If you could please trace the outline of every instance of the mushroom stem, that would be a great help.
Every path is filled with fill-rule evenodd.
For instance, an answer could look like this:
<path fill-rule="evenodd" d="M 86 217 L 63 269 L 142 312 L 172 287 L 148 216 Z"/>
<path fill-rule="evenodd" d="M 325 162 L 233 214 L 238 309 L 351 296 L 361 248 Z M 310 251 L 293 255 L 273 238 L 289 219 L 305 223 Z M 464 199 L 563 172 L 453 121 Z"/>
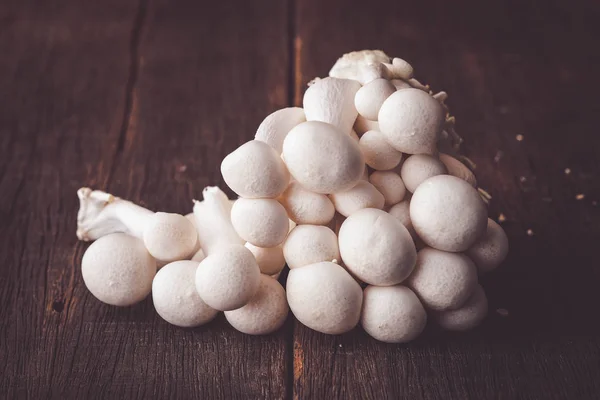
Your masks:
<path fill-rule="evenodd" d="M 146 225 L 149 219 L 154 213 L 147 209 L 137 205 L 129 201 L 116 197 L 111 194 L 97 190 L 92 191 L 90 188 L 84 187 L 79 189 L 77 193 L 80 201 L 80 206 L 77 218 L 77 236 L 80 240 L 87 241 L 91 241 L 112 233 L 122 232 L 143 239 L 143 233 Z"/>
<path fill-rule="evenodd" d="M 245 245 L 245 241 L 241 239 L 233 227 L 231 220 L 231 214 L 232 204 L 222 190 L 216 187 L 206 187 L 202 192 L 204 201 L 201 202 L 194 199 L 194 205 L 193 210 L 196 221 L 196 226 L 200 243 L 205 256 L 215 253 L 219 247 L 235 244 Z"/>

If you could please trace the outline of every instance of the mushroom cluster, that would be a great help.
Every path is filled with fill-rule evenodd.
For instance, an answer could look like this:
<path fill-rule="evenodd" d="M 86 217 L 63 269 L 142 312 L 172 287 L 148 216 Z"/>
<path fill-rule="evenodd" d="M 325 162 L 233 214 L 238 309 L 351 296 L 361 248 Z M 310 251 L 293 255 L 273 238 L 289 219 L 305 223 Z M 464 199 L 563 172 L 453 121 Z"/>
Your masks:
<path fill-rule="evenodd" d="M 267 334 L 281 327 L 290 310 L 302 324 L 321 333 L 342 334 L 359 325 L 376 340 L 393 343 L 412 341 L 423 331 L 429 319 L 446 330 L 461 331 L 475 327 L 487 316 L 487 299 L 478 277 L 495 269 L 508 254 L 508 240 L 502 228 L 487 216 L 487 199 L 481 197 L 474 174 L 456 155 L 461 140 L 454 130 L 455 119 L 449 113 L 445 92 L 434 93 L 414 78 L 412 66 L 400 58 L 391 58 L 381 51 L 368 50 L 346 54 L 335 63 L 327 78 L 313 80 L 304 94 L 303 107 L 288 107 L 272 113 L 260 124 L 254 139 L 240 146 L 222 160 L 221 172 L 226 184 L 240 197 L 233 202 L 217 187 L 204 188 L 202 201 L 195 201 L 192 216 L 152 212 L 103 192 L 81 189 L 77 236 L 84 240 L 98 239 L 83 256 L 83 277 L 90 291 L 103 302 L 116 305 L 131 305 L 151 293 L 158 314 L 170 323 L 181 326 L 197 326 L 209 321 L 221 310 L 233 328 L 248 334 Z M 285 288 L 276 280 L 287 263 L 290 269 Z"/>

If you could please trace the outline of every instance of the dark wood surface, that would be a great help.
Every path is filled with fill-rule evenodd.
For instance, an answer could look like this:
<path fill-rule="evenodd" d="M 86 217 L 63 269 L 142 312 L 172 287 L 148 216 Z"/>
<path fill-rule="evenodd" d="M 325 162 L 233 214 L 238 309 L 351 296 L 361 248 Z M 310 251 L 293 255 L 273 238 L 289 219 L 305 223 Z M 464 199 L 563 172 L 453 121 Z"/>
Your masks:
<path fill-rule="evenodd" d="M 67 0 L 59 2 L 4 2 L 0 4 L 0 310 L 0 398 L 230 398 L 585 399 L 600 398 L 600 327 L 597 310 L 600 300 L 600 136 L 596 120 L 599 114 L 600 6 L 594 2 L 381 2 L 313 1 L 210 2 L 210 7 L 191 0 L 172 2 L 158 0 L 86 2 Z M 412 62 L 420 79 L 451 94 L 449 102 L 465 140 L 464 153 L 474 161 L 480 185 L 492 194 L 491 217 L 503 214 L 512 252 L 500 270 L 482 279 L 490 300 L 490 315 L 481 327 L 467 334 L 446 334 L 430 328 L 414 343 L 393 346 L 374 341 L 359 329 L 341 336 L 326 336 L 309 330 L 290 317 L 283 329 L 271 336 L 253 337 L 235 332 L 221 317 L 207 326 L 191 330 L 172 327 L 155 315 L 151 299 L 124 310 L 103 305 L 88 293 L 81 279 L 80 262 L 86 246 L 75 239 L 76 189 L 83 185 L 105 189 L 154 209 L 187 213 L 205 185 L 223 183 L 218 170 L 222 157 L 251 137 L 266 114 L 287 105 L 300 103 L 307 80 L 325 75 L 337 57 L 346 51 L 378 47 Z"/>

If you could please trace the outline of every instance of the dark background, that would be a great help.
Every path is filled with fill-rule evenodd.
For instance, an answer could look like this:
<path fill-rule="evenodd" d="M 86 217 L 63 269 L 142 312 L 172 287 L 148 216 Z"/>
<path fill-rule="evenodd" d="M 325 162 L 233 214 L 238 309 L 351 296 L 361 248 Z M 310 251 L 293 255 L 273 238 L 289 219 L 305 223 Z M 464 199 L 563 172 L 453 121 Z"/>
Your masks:
<path fill-rule="evenodd" d="M 107 0 L 102 1 L 0 1 L 0 398 L 199 398 L 544 399 L 595 399 L 600 395 L 600 212 L 599 47 L 600 3 L 594 2 L 460 1 L 213 1 Z M 170 326 L 156 315 L 150 298 L 133 308 L 116 308 L 101 304 L 87 291 L 81 279 L 80 262 L 86 245 L 76 241 L 77 188 L 84 185 L 109 191 L 156 210 L 187 213 L 205 185 L 223 184 L 219 171 L 221 158 L 252 137 L 263 118 L 276 109 L 300 103 L 307 81 L 324 75 L 343 52 L 376 47 L 412 62 L 418 79 L 450 94 L 449 103 L 465 142 L 463 152 L 475 162 L 479 184 L 493 195 L 490 217 L 504 216 L 512 252 L 500 270 L 482 279 L 490 300 L 490 314 L 481 328 L 466 334 L 446 334 L 431 329 L 409 345 L 388 345 L 371 340 L 360 328 L 342 336 L 327 336 L 308 330 L 290 316 L 284 328 L 271 336 L 253 337 L 236 332 L 222 319 L 192 331 Z"/>

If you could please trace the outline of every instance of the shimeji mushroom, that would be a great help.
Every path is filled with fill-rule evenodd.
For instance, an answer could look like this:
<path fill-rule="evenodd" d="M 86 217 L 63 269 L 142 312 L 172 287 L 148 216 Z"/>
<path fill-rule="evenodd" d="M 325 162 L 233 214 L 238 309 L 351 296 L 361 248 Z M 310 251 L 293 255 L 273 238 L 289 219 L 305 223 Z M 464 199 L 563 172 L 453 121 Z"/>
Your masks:
<path fill-rule="evenodd" d="M 401 79 L 392 79 L 390 82 L 395 86 L 396 90 L 400 90 L 410 88 L 412 88 L 412 86 L 405 81 Z"/>
<path fill-rule="evenodd" d="M 391 62 L 390 57 L 380 50 L 363 50 L 345 54 L 340 58 L 336 62 L 329 72 L 329 76 L 333 77 L 356 80 L 362 84 L 366 84 L 374 79 L 383 77 L 387 71 L 383 64 Z"/>
<path fill-rule="evenodd" d="M 410 275 L 415 265 L 417 256 L 415 246 L 407 229 L 395 218 L 382 210 L 374 209 L 363 209 L 349 216 L 342 224 L 338 236 L 340 253 L 345 266 L 357 277 L 368 284 L 380 286 L 390 286 L 400 283 Z"/>
<path fill-rule="evenodd" d="M 303 105 L 307 121 L 319 121 L 328 123 L 334 126 L 346 135 L 349 135 L 358 114 L 354 102 L 354 98 L 357 92 L 362 87 L 359 83 L 353 80 L 328 77 L 329 78 L 319 79 L 306 90 L 303 99 Z"/>
<path fill-rule="evenodd" d="M 444 164 L 438 159 L 430 155 L 424 154 L 419 154 L 408 157 L 403 164 L 401 170 L 401 177 L 406 187 L 412 194 L 422 182 L 434 176 L 445 174 L 448 172 Z"/>
<path fill-rule="evenodd" d="M 195 277 L 197 268 L 199 263 L 194 261 L 178 261 L 167 264 L 156 275 L 152 283 L 152 294 L 154 306 L 158 314 L 164 319 L 171 324 L 183 327 L 193 327 L 202 325 L 209 322 L 217 315 L 217 311 L 206 304 L 200 297 L 195 286 Z"/>
<path fill-rule="evenodd" d="M 220 311 L 232 310 L 243 306 L 252 298 L 258 289 L 260 282 L 260 270 L 252 252 L 244 246 L 245 241 L 239 237 L 232 225 L 230 215 L 230 203 L 225 194 L 218 187 L 206 187 L 203 192 L 204 202 L 196 201 L 194 206 L 198 235 L 206 258 L 200 262 L 196 274 L 196 288 L 202 300 L 209 306 Z"/>
<path fill-rule="evenodd" d="M 380 78 L 372 81 L 366 84 L 357 91 L 354 100 L 356 109 L 360 115 L 369 120 L 377 121 L 380 108 L 384 101 L 392 94 L 397 91 L 396 90 L 395 86 L 386 79 Z"/>
<path fill-rule="evenodd" d="M 324 225 L 330 222 L 334 216 L 335 210 L 333 203 L 326 195 L 309 191 L 305 189 L 296 181 L 292 181 L 284 193 L 277 199 L 286 210 L 288 215 L 291 220 L 298 224 Z"/>
<path fill-rule="evenodd" d="M 432 310 L 440 311 L 459 308 L 468 300 L 477 285 L 477 271 L 473 262 L 465 255 L 461 253 L 451 253 L 425 247 L 418 252 L 416 265 L 406 284 L 414 290 L 425 306 Z"/>
<path fill-rule="evenodd" d="M 89 246 L 82 259 L 82 275 L 85 285 L 92 294 L 101 301 L 108 304 L 118 306 L 128 306 L 142 301 L 151 291 L 153 279 L 157 269 L 155 260 L 148 251 L 140 239 L 124 233 L 113 233 L 101 237 Z"/>
<path fill-rule="evenodd" d="M 393 58 L 391 63 L 383 63 L 387 70 L 387 79 L 393 80 L 397 79 L 401 79 L 405 81 L 412 79 L 414 74 L 414 70 L 412 66 L 406 61 L 402 59 L 398 58 Z"/>
<path fill-rule="evenodd" d="M 233 310 L 224 313 L 227 320 L 235 329 L 243 333 L 254 335 L 262 335 L 272 333 L 281 327 L 286 320 L 289 310 L 285 290 L 277 280 L 267 275 L 261 275 L 261 279 L 259 288 L 254 296 L 247 304 L 240 308 Z"/>
<path fill-rule="evenodd" d="M 407 287 L 399 285 L 385 287 L 369 286 L 363 291 L 363 304 L 361 316 L 361 325 L 368 334 L 377 340 L 390 343 L 403 343 L 413 340 L 424 330 L 427 320 L 427 314 L 423 306 L 415 294 Z"/>
<path fill-rule="evenodd" d="M 414 241 L 417 241 L 418 237 L 412 223 L 410 219 L 410 199 L 406 199 L 392 206 L 387 212 L 394 217 L 399 221 L 406 227 Z"/>
<path fill-rule="evenodd" d="M 427 245 L 440 250 L 455 252 L 465 251 L 475 243 L 485 232 L 487 224 L 487 209 L 478 192 L 465 181 L 451 175 L 439 175 L 428 179 L 418 186 L 411 199 L 410 208 L 410 217 L 417 234 Z"/>
<path fill-rule="evenodd" d="M 360 115 L 358 115 L 355 121 L 354 126 L 354 130 L 360 138 L 364 133 L 372 130 L 375 131 L 380 131 L 379 124 L 377 121 L 372 121 L 365 118 Z"/>
<path fill-rule="evenodd" d="M 341 334 L 351 330 L 359 323 L 363 295 L 360 286 L 344 268 L 333 262 L 321 262 L 290 270 L 286 285 L 288 303 L 293 314 L 301 323 L 314 330 L 328 334 Z"/>
<path fill-rule="evenodd" d="M 445 111 L 439 102 L 427 93 L 417 89 L 404 89 L 395 92 L 385 100 L 379 112 L 378 119 L 380 130 L 384 135 L 389 143 L 397 150 L 409 154 L 432 154 L 437 151 L 436 146 L 438 138 L 441 133 L 445 119 Z"/>
<path fill-rule="evenodd" d="M 244 246 L 251 251 L 255 258 L 262 274 L 273 276 L 281 272 L 286 264 L 283 249 L 281 245 L 268 248 L 259 247 L 247 242 Z"/>
<path fill-rule="evenodd" d="M 226 183 L 237 195 L 247 198 L 276 198 L 286 189 L 290 177 L 285 165 L 278 152 L 266 143 L 258 140 L 252 140 L 242 145 L 223 159 L 221 166 L 221 172 Z"/>
<path fill-rule="evenodd" d="M 288 107 L 274 112 L 265 118 L 258 128 L 255 136 L 255 140 L 261 141 L 266 143 L 272 147 L 281 155 L 284 139 L 292 128 L 301 123 L 307 121 L 303 109 L 298 107 Z"/>
<path fill-rule="evenodd" d="M 383 195 L 386 206 L 390 206 L 398 203 L 402 201 L 406 193 L 406 188 L 402 179 L 395 171 L 375 171 L 370 175 L 369 180 L 372 185 Z"/>
<path fill-rule="evenodd" d="M 364 156 L 366 164 L 376 170 L 389 170 L 398 166 L 402 158 L 402 153 L 393 148 L 386 140 L 381 132 L 371 130 L 364 133 L 359 140 L 359 145 Z"/>
<path fill-rule="evenodd" d="M 93 191 L 88 188 L 80 188 L 78 192 L 80 207 L 77 220 L 78 225 L 77 235 L 80 240 L 88 241 L 97 239 L 111 233 L 121 232 L 129 234 L 143 240 L 144 244 L 152 256 L 162 263 L 185 259 L 191 256 L 197 244 L 198 236 L 193 224 L 185 217 L 179 214 L 159 212 L 155 213 L 128 201 L 124 200 L 102 191 Z"/>
<path fill-rule="evenodd" d="M 477 187 L 477 182 L 475 176 L 471 170 L 462 163 L 462 162 L 451 156 L 440 152 L 439 157 L 440 161 L 445 165 L 449 174 L 464 180 L 474 187 Z"/>
<path fill-rule="evenodd" d="M 490 272 L 500 265 L 504 260 L 508 253 L 509 244 L 507 236 L 502 227 L 492 219 L 488 218 L 486 233 L 476 241 L 466 252 L 466 253 L 474 262 L 481 272 Z"/>
<path fill-rule="evenodd" d="M 285 209 L 278 201 L 271 199 L 251 199 L 239 198 L 233 206 L 231 213 L 231 221 L 233 226 L 240 237 L 256 246 L 263 247 L 274 247 L 282 243 L 285 239 L 289 230 L 289 220 Z"/>
<path fill-rule="evenodd" d="M 350 189 L 332 194 L 329 196 L 332 201 L 337 212 L 346 217 L 351 215 L 359 210 L 367 208 L 373 208 L 382 209 L 385 202 L 384 196 L 376 189 L 374 185 L 369 182 L 361 179 L 355 186 Z"/>
<path fill-rule="evenodd" d="M 452 331 L 464 331 L 472 329 L 480 324 L 486 317 L 488 310 L 488 303 L 486 295 L 481 285 L 477 285 L 473 293 L 466 302 L 461 307 L 456 309 L 437 312 L 433 313 L 433 319 L 444 329 Z"/>
<path fill-rule="evenodd" d="M 285 259 L 290 269 L 292 269 L 324 261 L 340 260 L 340 256 L 337 237 L 331 229 L 325 226 L 307 225 L 297 225 L 289 234 L 283 245 L 283 251 Z"/>
<path fill-rule="evenodd" d="M 292 129 L 285 138 L 283 148 L 283 157 L 290 172 L 294 179 L 307 190 L 318 193 L 329 194 L 349 189 L 355 185 L 362 176 L 364 169 L 364 159 L 358 145 L 349 135 L 330 124 L 316 121 L 310 121 L 301 124 Z"/>

